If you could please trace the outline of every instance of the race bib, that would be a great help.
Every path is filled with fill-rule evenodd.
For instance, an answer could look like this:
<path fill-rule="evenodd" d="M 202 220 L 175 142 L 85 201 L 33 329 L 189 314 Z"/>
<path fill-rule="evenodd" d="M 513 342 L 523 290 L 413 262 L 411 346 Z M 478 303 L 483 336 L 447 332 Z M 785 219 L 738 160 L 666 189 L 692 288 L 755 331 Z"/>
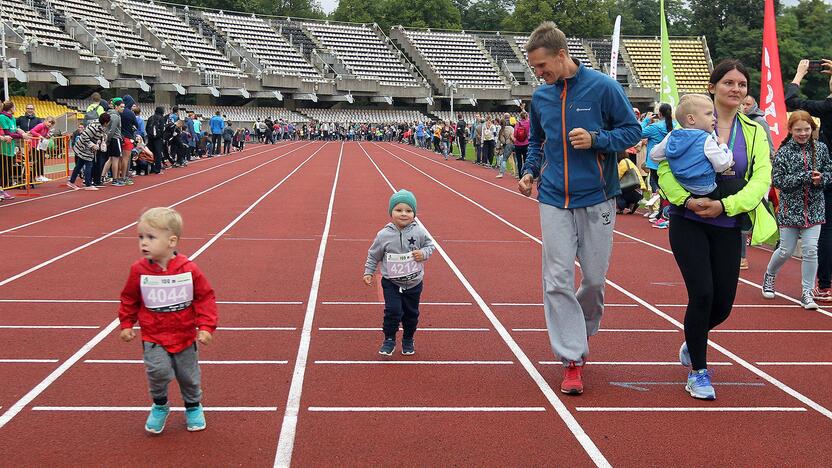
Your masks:
<path fill-rule="evenodd" d="M 154 312 L 174 312 L 182 310 L 190 306 L 193 300 L 193 280 L 191 272 L 167 276 L 145 275 L 141 275 L 140 280 L 140 285 L 143 301 L 146 308 Z"/>
<path fill-rule="evenodd" d="M 390 253 L 386 254 L 386 258 L 388 277 L 391 279 L 408 280 L 416 277 L 423 271 L 423 267 L 421 263 L 414 260 L 412 251 L 404 254 L 400 254 Z"/>

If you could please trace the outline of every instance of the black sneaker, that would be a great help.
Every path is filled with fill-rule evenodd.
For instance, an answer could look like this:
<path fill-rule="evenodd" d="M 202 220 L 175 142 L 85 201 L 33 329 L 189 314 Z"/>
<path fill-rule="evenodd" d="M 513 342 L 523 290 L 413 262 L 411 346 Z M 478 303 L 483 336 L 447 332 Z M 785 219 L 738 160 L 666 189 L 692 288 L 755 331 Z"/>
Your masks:
<path fill-rule="evenodd" d="M 411 355 L 415 354 L 415 346 L 414 339 L 402 339 L 402 346 L 401 355 Z"/>
<path fill-rule="evenodd" d="M 385 339 L 380 348 L 378 353 L 382 355 L 390 356 L 393 354 L 395 347 L 395 339 Z"/>
<path fill-rule="evenodd" d="M 818 306 L 814 299 L 814 296 L 811 289 L 802 291 L 801 305 L 804 309 L 811 310 L 818 309 Z M 403 343 L 403 354 L 404 352 L 404 341 Z"/>
<path fill-rule="evenodd" d="M 764 276 L 762 288 L 762 294 L 764 298 L 771 299 L 775 298 L 775 275 L 772 275 L 766 272 Z"/>

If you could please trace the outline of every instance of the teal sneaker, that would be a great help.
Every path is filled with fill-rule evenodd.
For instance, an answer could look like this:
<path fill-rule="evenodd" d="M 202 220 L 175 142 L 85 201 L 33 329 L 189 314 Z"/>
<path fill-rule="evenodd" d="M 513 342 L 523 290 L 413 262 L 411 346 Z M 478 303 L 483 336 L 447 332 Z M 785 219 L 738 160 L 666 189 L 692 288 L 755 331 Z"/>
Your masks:
<path fill-rule="evenodd" d="M 679 359 L 681 364 L 686 367 L 691 367 L 692 366 L 690 355 L 686 342 L 683 342 L 679 350 Z"/>
<path fill-rule="evenodd" d="M 170 407 L 167 405 L 161 405 L 153 404 L 146 422 L 145 429 L 148 432 L 156 434 L 160 434 L 164 429 L 167 418 L 170 412 Z"/>
<path fill-rule="evenodd" d="M 702 369 L 697 371 L 691 370 L 688 376 L 687 384 L 685 388 L 690 394 L 694 398 L 706 400 L 716 400 L 715 391 L 712 385 L 709 373 L 707 369 Z"/>
<path fill-rule="evenodd" d="M 192 432 L 204 430 L 206 427 L 206 423 L 203 408 L 201 404 L 195 407 L 186 408 L 185 414 L 186 420 L 187 430 Z"/>

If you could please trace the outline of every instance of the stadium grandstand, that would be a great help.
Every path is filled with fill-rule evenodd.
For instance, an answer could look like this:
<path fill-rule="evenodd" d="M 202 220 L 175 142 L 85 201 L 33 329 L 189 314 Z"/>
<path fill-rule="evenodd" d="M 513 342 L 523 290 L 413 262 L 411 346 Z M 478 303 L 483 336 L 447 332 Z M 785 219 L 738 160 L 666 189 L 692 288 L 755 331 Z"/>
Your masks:
<path fill-rule="evenodd" d="M 450 109 L 496 115 L 529 100 L 539 82 L 528 64 L 525 46 L 529 33 L 431 30 L 396 26 L 385 32 L 377 24 L 357 24 L 267 16 L 199 8 L 169 3 L 128 0 L 6 0 L 2 18 L 11 66 L 8 75 L 11 80 L 27 82 L 27 95 L 51 98 L 55 113 L 83 112 L 90 93 L 136 96 L 148 112 L 155 104 L 169 107 L 174 104 L 208 118 L 218 108 L 230 121 L 249 122 L 267 118 L 295 121 L 311 118 L 342 120 L 345 111 L 366 116 L 417 119 L 449 116 Z M 649 108 L 657 101 L 660 72 L 660 43 L 658 37 L 622 37 L 617 77 L 636 107 Z M 670 41 L 679 92 L 705 93 L 712 62 L 704 37 L 674 37 Z M 610 38 L 568 38 L 569 53 L 588 67 L 609 73 Z M 71 109 L 61 109 L 57 103 L 67 104 Z M 42 103 L 38 112 L 50 107 Z"/>

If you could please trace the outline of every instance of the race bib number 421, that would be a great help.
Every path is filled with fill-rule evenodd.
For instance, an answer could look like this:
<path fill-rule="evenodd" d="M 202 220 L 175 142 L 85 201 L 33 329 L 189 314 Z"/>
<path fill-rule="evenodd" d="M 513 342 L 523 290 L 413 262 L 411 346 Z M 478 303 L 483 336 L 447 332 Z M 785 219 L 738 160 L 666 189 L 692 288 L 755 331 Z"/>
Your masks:
<path fill-rule="evenodd" d="M 193 280 L 191 272 L 166 276 L 146 275 L 141 275 L 140 280 L 140 285 L 143 301 L 146 308 L 154 312 L 174 312 L 182 310 L 190 306 L 193 300 Z"/>
<path fill-rule="evenodd" d="M 408 280 L 416 277 L 419 273 L 423 271 L 423 267 L 421 263 L 414 260 L 412 251 L 408 253 L 400 254 L 390 253 L 386 254 L 387 272 L 390 279 Z"/>

